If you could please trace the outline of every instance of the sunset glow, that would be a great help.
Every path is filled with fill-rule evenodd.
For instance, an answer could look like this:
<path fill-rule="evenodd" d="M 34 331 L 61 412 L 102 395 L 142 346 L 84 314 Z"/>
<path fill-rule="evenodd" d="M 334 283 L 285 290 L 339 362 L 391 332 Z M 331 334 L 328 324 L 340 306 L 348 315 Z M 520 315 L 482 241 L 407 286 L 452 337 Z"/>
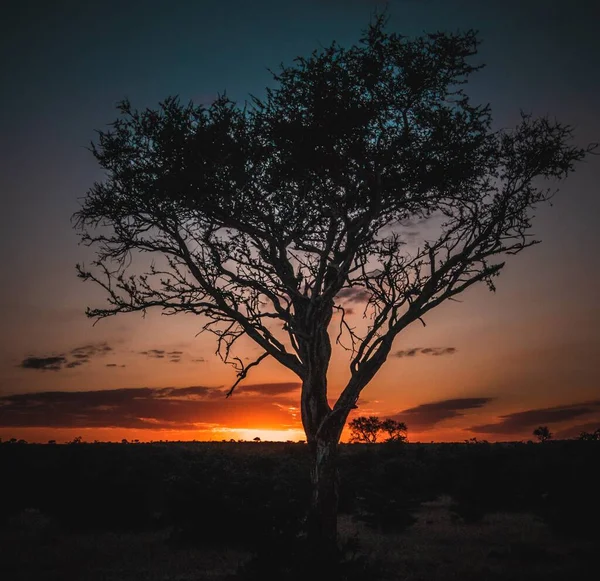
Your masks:
<path fill-rule="evenodd" d="M 0 439 L 68 442 L 81 435 L 84 441 L 236 440 L 305 441 L 300 414 L 300 379 L 270 357 L 253 369 L 228 399 L 226 394 L 238 375 L 215 354 L 216 336 L 199 332 L 207 321 L 196 315 L 163 316 L 154 310 L 93 321 L 85 317 L 85 307 L 103 307 L 106 297 L 100 289 L 76 279 L 75 263 L 93 263 L 94 251 L 79 242 L 69 221 L 89 187 L 104 176 L 85 146 L 116 117 L 114 103 L 127 95 L 139 108 L 152 107 L 171 93 L 202 102 L 223 91 L 242 104 L 249 94 L 263 95 L 271 80 L 267 70 L 336 40 L 345 46 L 355 42 L 373 8 L 373 2 L 350 2 L 338 11 L 336 2 L 313 2 L 254 8 L 252 3 L 238 3 L 234 21 L 224 7 L 192 8 L 191 15 L 150 13 L 133 35 L 129 27 L 139 16 L 131 6 L 116 15 L 100 4 L 70 15 L 47 14 L 54 24 L 25 22 L 22 36 L 4 38 L 6 54 L 12 55 L 4 73 L 19 80 L 2 96 L 3 132 L 7 137 L 0 188 L 6 199 L 0 214 L 4 280 L 0 286 Z M 557 438 L 569 438 L 600 427 L 600 330 L 598 247 L 600 156 L 589 158 L 561 188 L 552 206 L 536 209 L 534 237 L 544 242 L 509 260 L 492 293 L 483 285 L 470 287 L 457 301 L 447 301 L 404 330 L 396 340 L 386 363 L 365 389 L 350 417 L 375 415 L 407 422 L 409 441 L 528 440 L 536 426 L 548 424 Z M 594 51 L 598 37 L 593 20 L 557 7 L 549 11 L 543 24 L 533 7 L 496 11 L 483 2 L 467 13 L 447 3 L 429 11 L 427 3 L 403 2 L 390 9 L 390 28 L 409 36 L 436 29 L 478 29 L 483 42 L 478 60 L 488 64 L 467 88 L 474 101 L 492 104 L 494 128 L 515 126 L 520 109 L 553 116 L 575 126 L 578 144 L 598 141 L 600 124 L 596 106 L 600 77 L 578 64 Z M 335 344 L 328 377 L 329 403 L 333 405 L 350 378 L 348 351 Z M 348 289 L 339 299 L 352 327 L 365 330 L 365 297 Z M 237 342 L 235 355 L 247 364 L 262 353 L 248 337 Z M 406 225 L 406 239 L 415 245 L 430 235 L 430 223 Z M 112 39 L 102 50 L 90 48 L 89 30 Z M 329 328 L 334 343 L 341 327 L 338 314 Z M 281 329 L 278 336 L 291 349 Z"/>

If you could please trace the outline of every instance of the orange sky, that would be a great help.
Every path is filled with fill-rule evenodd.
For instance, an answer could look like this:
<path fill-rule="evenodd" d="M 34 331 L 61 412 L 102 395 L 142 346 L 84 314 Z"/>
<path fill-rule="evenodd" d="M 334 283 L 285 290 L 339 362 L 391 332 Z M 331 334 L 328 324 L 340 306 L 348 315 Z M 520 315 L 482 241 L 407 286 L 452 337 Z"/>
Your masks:
<path fill-rule="evenodd" d="M 29 337 L 15 337 L 4 374 L 13 391 L 0 398 L 0 437 L 44 442 L 50 439 L 68 441 L 79 435 L 85 440 L 193 440 L 251 439 L 304 440 L 299 414 L 299 385 L 294 375 L 269 358 L 251 373 L 229 400 L 223 394 L 235 379 L 235 372 L 215 357 L 213 335 L 195 337 L 199 320 L 190 314 L 167 318 L 152 312 L 145 318 L 132 314 L 105 320 L 93 327 L 83 316 L 55 324 L 46 337 L 38 337 L 38 348 L 25 350 Z M 462 303 L 448 303 L 428 314 L 425 328 L 418 322 L 397 338 L 394 351 L 378 375 L 364 391 L 355 414 L 394 417 L 408 424 L 410 441 L 460 441 L 473 437 L 491 440 L 528 439 L 534 427 L 547 423 L 557 435 L 570 436 L 600 423 L 600 401 L 597 390 L 597 367 L 591 364 L 596 348 L 594 319 L 581 313 L 567 329 L 561 323 L 561 314 L 533 297 L 540 291 L 534 280 L 518 290 L 521 304 L 533 300 L 526 314 L 511 318 L 515 274 L 527 264 L 519 257 L 495 295 L 483 288 L 468 290 Z M 348 379 L 346 352 L 336 347 L 329 375 L 331 403 Z M 240 353 L 252 357 L 256 349 L 249 340 L 240 346 Z M 81 333 L 79 341 L 71 339 Z"/>
<path fill-rule="evenodd" d="M 229 96 L 242 102 L 249 93 L 261 96 L 270 80 L 269 68 L 336 40 L 345 45 L 355 43 L 373 8 L 373 2 L 227 2 L 208 0 L 194 7 L 182 2 L 141 16 L 133 4 L 123 3 L 117 14 L 107 3 L 81 3 L 77 9 L 41 4 L 34 18 L 25 3 L 10 3 L 4 15 L 10 25 L 0 39 L 2 53 L 12 55 L 0 72 L 0 84 L 16 89 L 0 93 L 2 152 L 0 230 L 2 261 L 0 292 L 0 437 L 66 441 L 81 435 L 85 440 L 236 439 L 303 439 L 298 414 L 299 397 L 294 376 L 269 358 L 253 370 L 232 399 L 223 396 L 236 374 L 216 357 L 213 336 L 195 336 L 202 324 L 195 316 L 125 315 L 93 324 L 83 314 L 87 306 L 102 306 L 101 290 L 77 280 L 74 265 L 94 259 L 88 249 L 79 246 L 69 220 L 92 181 L 102 177 L 86 146 L 116 115 L 113 104 L 127 95 L 138 108 L 155 105 L 171 93 L 201 101 L 226 89 Z M 483 288 L 470 288 L 459 301 L 445 304 L 426 315 L 427 328 L 417 322 L 398 337 L 388 362 L 365 390 L 355 413 L 394 417 L 406 422 L 410 441 L 461 441 L 473 437 L 491 440 L 528 439 L 539 424 L 564 437 L 600 426 L 600 263 L 599 209 L 600 155 L 587 159 L 563 185 L 552 206 L 537 210 L 533 233 L 544 242 L 509 260 L 493 294 Z M 574 125 L 579 146 L 600 139 L 597 102 L 600 86 L 597 63 L 589 60 L 600 51 L 596 4 L 533 0 L 525 2 L 466 0 L 460 3 L 440 2 L 390 2 L 390 29 L 412 36 L 427 30 L 478 29 L 483 42 L 479 58 L 487 65 L 467 87 L 475 102 L 491 103 L 495 127 L 513 127 L 521 109 Z M 332 400 L 347 380 L 347 354 L 336 348 L 329 375 Z M 239 356 L 252 357 L 259 352 L 249 343 L 240 344 Z"/>

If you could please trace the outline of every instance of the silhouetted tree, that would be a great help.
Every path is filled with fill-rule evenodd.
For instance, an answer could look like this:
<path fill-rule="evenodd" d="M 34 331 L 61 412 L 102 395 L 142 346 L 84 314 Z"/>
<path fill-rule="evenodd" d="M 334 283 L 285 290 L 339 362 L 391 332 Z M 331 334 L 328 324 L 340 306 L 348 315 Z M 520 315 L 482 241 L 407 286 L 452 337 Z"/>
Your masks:
<path fill-rule="evenodd" d="M 572 129 L 553 120 L 525 115 L 514 131 L 492 130 L 491 108 L 472 104 L 461 87 L 480 66 L 470 63 L 479 46 L 475 32 L 435 33 L 412 39 L 386 32 L 383 16 L 371 23 L 356 46 L 344 48 L 334 44 L 272 74 L 277 85 L 241 108 L 223 95 L 207 107 L 168 98 L 156 109 L 137 111 L 125 100 L 118 106 L 121 114 L 108 131 L 101 131 L 91 149 L 106 176 L 90 189 L 74 219 L 83 243 L 96 248 L 97 256 L 91 269 L 78 265 L 79 276 L 104 288 L 109 305 L 86 311 L 94 319 L 156 307 L 169 314 L 184 312 L 203 316 L 202 330 L 214 333 L 222 360 L 235 366 L 238 378 L 228 396 L 251 368 L 271 356 L 301 380 L 301 417 L 312 456 L 313 497 L 308 523 L 308 538 L 323 555 L 335 555 L 337 511 L 337 445 L 347 418 L 363 390 L 386 361 L 396 336 L 435 307 L 481 281 L 491 288 L 507 257 L 531 246 L 531 210 L 552 196 L 542 180 L 565 178 L 592 147 L 581 148 L 571 145 Z M 350 378 L 333 407 L 328 403 L 327 375 L 334 341 L 346 346 L 350 355 Z M 364 332 L 353 326 L 344 299 L 363 299 L 368 326 Z M 237 341 L 246 335 L 262 349 L 256 360 L 248 362 L 234 353 Z M 416 224 L 429 219 L 428 236 L 412 237 Z"/>
<path fill-rule="evenodd" d="M 583 431 L 579 434 L 578 439 L 584 441 L 600 441 L 600 428 L 599 428 L 593 432 L 589 432 Z"/>
<path fill-rule="evenodd" d="M 354 442 L 369 443 L 375 443 L 379 434 L 382 429 L 382 421 L 376 416 L 372 416 L 366 417 L 362 416 L 353 419 L 349 423 L 351 434 L 350 441 Z"/>
<path fill-rule="evenodd" d="M 349 425 L 351 432 L 350 441 L 360 443 L 376 443 L 379 437 L 383 433 L 387 433 L 386 441 L 391 442 L 391 441 L 400 442 L 406 441 L 406 434 L 407 428 L 405 423 L 389 419 L 382 420 L 376 416 L 361 416 L 350 420 Z"/>
<path fill-rule="evenodd" d="M 390 419 L 382 420 L 376 416 L 360 416 L 350 421 L 348 425 L 350 428 L 350 442 L 361 442 L 367 444 L 374 444 L 382 433 L 387 433 L 386 442 L 406 442 L 406 423 Z"/>
<path fill-rule="evenodd" d="M 259 443 L 257 442 L 261 442 L 261 438 L 257 436 L 257 437 L 254 438 L 253 441 Z"/>
<path fill-rule="evenodd" d="M 490 443 L 486 440 L 479 440 L 478 438 L 474 437 L 465 440 L 465 443 L 471 445 L 476 444 L 474 445 L 481 444 L 488 444 Z"/>
<path fill-rule="evenodd" d="M 387 437 L 386 441 L 391 442 L 405 442 L 407 439 L 406 431 L 407 433 L 407 427 L 405 423 L 394 420 L 389 418 L 384 420 L 381 425 L 382 431 L 387 433 Z"/>
<path fill-rule="evenodd" d="M 533 435 L 542 443 L 552 439 L 553 435 L 547 426 L 540 426 L 533 431 Z"/>

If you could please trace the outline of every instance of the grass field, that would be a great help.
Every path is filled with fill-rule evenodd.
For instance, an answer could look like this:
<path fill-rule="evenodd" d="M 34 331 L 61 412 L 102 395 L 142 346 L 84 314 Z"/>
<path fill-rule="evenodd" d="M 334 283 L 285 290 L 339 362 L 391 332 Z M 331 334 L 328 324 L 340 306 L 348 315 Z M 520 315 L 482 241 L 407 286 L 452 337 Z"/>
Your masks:
<path fill-rule="evenodd" d="M 254 579 L 283 581 L 281 565 L 289 562 L 310 494 L 306 446 L 278 444 L 171 444 L 145 445 L 98 444 L 53 446 L 33 445 L 0 445 L 0 581 L 247 581 L 250 570 Z M 339 529 L 350 581 L 489 581 L 583 581 L 598 579 L 600 503 L 597 489 L 600 448 L 596 443 L 564 442 L 547 445 L 458 445 L 343 446 L 340 457 L 341 488 Z M 321 581 L 315 570 L 307 581 Z"/>
<path fill-rule="evenodd" d="M 435 501 L 424 503 L 416 514 L 417 522 L 402 534 L 382 534 L 356 522 L 349 515 L 340 518 L 340 535 L 342 539 L 359 538 L 361 552 L 380 564 L 384 580 L 424 581 L 527 580 L 534 581 L 594 579 L 593 572 L 597 565 L 598 543 L 558 539 L 541 520 L 530 514 L 491 513 L 478 524 L 467 524 L 451 512 L 451 498 L 443 497 Z M 0 563 L 0 579 L 7 581 L 219 581 L 235 580 L 238 566 L 251 557 L 248 551 L 209 546 L 175 547 L 169 542 L 170 530 L 135 533 L 98 532 L 75 534 L 62 531 L 56 524 L 36 511 L 26 511 L 13 518 L 0 533 L 2 556 Z"/>

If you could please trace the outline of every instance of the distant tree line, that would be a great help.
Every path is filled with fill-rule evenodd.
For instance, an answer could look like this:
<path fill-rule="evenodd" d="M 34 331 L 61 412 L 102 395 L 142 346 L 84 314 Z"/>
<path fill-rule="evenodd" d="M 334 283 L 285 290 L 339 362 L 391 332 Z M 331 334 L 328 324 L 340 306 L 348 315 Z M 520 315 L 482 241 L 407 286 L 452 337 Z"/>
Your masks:
<path fill-rule="evenodd" d="M 406 423 L 389 418 L 383 419 L 377 416 L 360 416 L 349 422 L 350 432 L 350 443 L 404 442 L 408 442 L 407 433 L 408 429 Z M 531 432 L 539 442 L 543 443 L 554 439 L 554 435 L 547 426 L 539 426 Z M 579 435 L 573 439 L 583 441 L 600 441 L 600 427 L 593 432 L 581 431 Z M 27 444 L 27 440 L 14 438 L 3 441 L 0 437 L 0 444 Z M 464 441 L 469 444 L 490 443 L 486 440 L 480 440 L 476 438 L 471 438 Z M 79 444 L 86 443 L 81 436 L 77 436 L 66 444 Z M 141 442 L 137 439 L 129 440 L 122 438 L 121 444 L 137 444 Z M 222 443 L 241 443 L 246 441 L 242 439 L 232 439 L 228 440 L 221 440 Z M 50 439 L 46 444 L 53 445 L 58 444 L 55 439 Z M 262 439 L 256 436 L 253 441 L 259 443 Z M 107 443 L 94 440 L 93 444 Z M 306 440 L 300 440 L 296 443 L 303 444 Z M 295 443 L 291 440 L 287 440 L 288 444 Z"/>

